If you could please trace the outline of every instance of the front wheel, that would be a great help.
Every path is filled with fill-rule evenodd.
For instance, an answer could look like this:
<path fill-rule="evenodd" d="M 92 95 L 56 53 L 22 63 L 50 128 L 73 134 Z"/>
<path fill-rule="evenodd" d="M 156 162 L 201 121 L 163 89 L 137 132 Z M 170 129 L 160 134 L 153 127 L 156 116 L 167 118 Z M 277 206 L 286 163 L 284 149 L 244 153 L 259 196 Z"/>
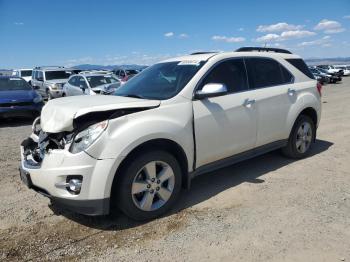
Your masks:
<path fill-rule="evenodd" d="M 53 99 L 53 98 L 50 91 L 47 89 L 46 92 L 46 96 L 48 101 Z"/>
<path fill-rule="evenodd" d="M 115 202 L 116 200 L 120 209 L 129 217 L 139 221 L 152 219 L 158 217 L 168 211 L 172 206 L 178 197 L 181 190 L 181 184 L 182 176 L 181 169 L 178 162 L 175 157 L 165 151 L 148 151 L 133 158 L 122 171 L 117 179 L 118 183 Z"/>
<path fill-rule="evenodd" d="M 295 122 L 290 135 L 287 146 L 282 149 L 283 154 L 289 157 L 299 159 L 304 157 L 309 154 L 312 143 L 315 139 L 315 124 L 309 116 L 304 115 L 300 115 Z"/>

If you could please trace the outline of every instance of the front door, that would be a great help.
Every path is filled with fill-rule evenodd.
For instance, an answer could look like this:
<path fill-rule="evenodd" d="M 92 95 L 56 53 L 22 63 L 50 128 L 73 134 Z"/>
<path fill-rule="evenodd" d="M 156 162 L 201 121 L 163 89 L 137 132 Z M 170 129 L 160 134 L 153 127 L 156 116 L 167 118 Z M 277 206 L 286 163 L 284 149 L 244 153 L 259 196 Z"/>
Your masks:
<path fill-rule="evenodd" d="M 228 94 L 221 96 L 201 99 L 193 101 L 195 138 L 196 148 L 196 168 L 204 165 L 254 148 L 256 140 L 257 124 L 254 91 L 248 91 L 247 76 L 243 59 L 230 59 L 222 62 L 214 67 L 204 79 L 199 86 L 199 91 L 205 84 L 212 83 L 217 83 L 224 84 L 228 90 Z"/>

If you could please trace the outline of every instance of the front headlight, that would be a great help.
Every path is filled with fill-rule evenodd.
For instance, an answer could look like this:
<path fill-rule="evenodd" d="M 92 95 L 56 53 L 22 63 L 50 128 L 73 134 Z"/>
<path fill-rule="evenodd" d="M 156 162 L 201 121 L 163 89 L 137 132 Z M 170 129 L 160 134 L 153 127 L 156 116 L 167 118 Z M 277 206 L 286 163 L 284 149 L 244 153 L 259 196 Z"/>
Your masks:
<path fill-rule="evenodd" d="M 85 150 L 96 141 L 106 128 L 108 124 L 108 120 L 106 120 L 93 125 L 92 125 L 86 129 L 77 134 L 74 138 L 72 144 L 70 148 L 70 152 L 73 153 L 78 153 Z"/>
<path fill-rule="evenodd" d="M 58 85 L 56 84 L 52 84 L 51 87 L 52 90 L 58 90 Z"/>
<path fill-rule="evenodd" d="M 39 93 L 33 100 L 34 103 L 39 103 L 43 101 L 42 97 Z"/>

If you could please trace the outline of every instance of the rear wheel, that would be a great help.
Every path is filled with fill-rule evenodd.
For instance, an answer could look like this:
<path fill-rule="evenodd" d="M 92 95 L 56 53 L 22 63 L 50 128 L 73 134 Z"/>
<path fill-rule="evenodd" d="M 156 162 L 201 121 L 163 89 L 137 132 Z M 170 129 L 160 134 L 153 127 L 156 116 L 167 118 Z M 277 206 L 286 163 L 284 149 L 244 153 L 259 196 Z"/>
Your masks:
<path fill-rule="evenodd" d="M 311 145 L 315 138 L 315 124 L 309 116 L 304 115 L 300 115 L 297 119 L 293 127 L 286 147 L 281 150 L 287 157 L 296 158 L 298 159 L 307 156 L 310 151 Z"/>
<path fill-rule="evenodd" d="M 175 157 L 165 151 L 148 151 L 134 157 L 120 173 L 121 177 L 116 178 L 119 180 L 116 189 L 116 198 L 112 201 L 117 201 L 120 209 L 129 217 L 135 220 L 147 220 L 155 218 L 163 214 L 169 210 L 177 199 L 181 190 L 181 180 L 182 178 L 181 169 Z"/>

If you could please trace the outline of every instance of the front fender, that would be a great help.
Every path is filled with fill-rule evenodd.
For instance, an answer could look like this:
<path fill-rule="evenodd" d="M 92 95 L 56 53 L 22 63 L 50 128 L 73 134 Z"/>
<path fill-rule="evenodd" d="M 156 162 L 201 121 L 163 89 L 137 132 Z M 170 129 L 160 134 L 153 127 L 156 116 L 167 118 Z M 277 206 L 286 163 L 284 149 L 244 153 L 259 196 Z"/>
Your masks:
<path fill-rule="evenodd" d="M 146 142 L 156 139 L 165 139 L 170 140 L 176 143 L 182 148 L 186 155 L 190 167 L 192 167 L 194 152 L 192 106 L 190 102 L 185 103 L 163 106 L 149 110 L 135 113 L 118 118 L 110 120 L 108 127 L 101 137 L 89 148 L 85 151 L 90 155 L 97 159 L 118 158 L 125 158 L 132 150 Z"/>
<path fill-rule="evenodd" d="M 137 147 L 151 140 L 158 139 L 165 139 L 170 140 L 178 144 L 183 150 L 186 156 L 188 163 L 189 172 L 191 173 L 194 159 L 193 122 L 192 106 L 191 102 L 164 106 L 153 109 L 135 113 L 118 118 L 110 120 L 106 130 L 96 142 L 86 150 L 89 155 L 97 159 L 113 159 L 114 164 L 108 173 L 101 174 L 97 179 L 100 184 L 102 180 L 104 184 L 104 197 L 110 197 L 111 189 L 115 174 L 123 160 Z"/>

